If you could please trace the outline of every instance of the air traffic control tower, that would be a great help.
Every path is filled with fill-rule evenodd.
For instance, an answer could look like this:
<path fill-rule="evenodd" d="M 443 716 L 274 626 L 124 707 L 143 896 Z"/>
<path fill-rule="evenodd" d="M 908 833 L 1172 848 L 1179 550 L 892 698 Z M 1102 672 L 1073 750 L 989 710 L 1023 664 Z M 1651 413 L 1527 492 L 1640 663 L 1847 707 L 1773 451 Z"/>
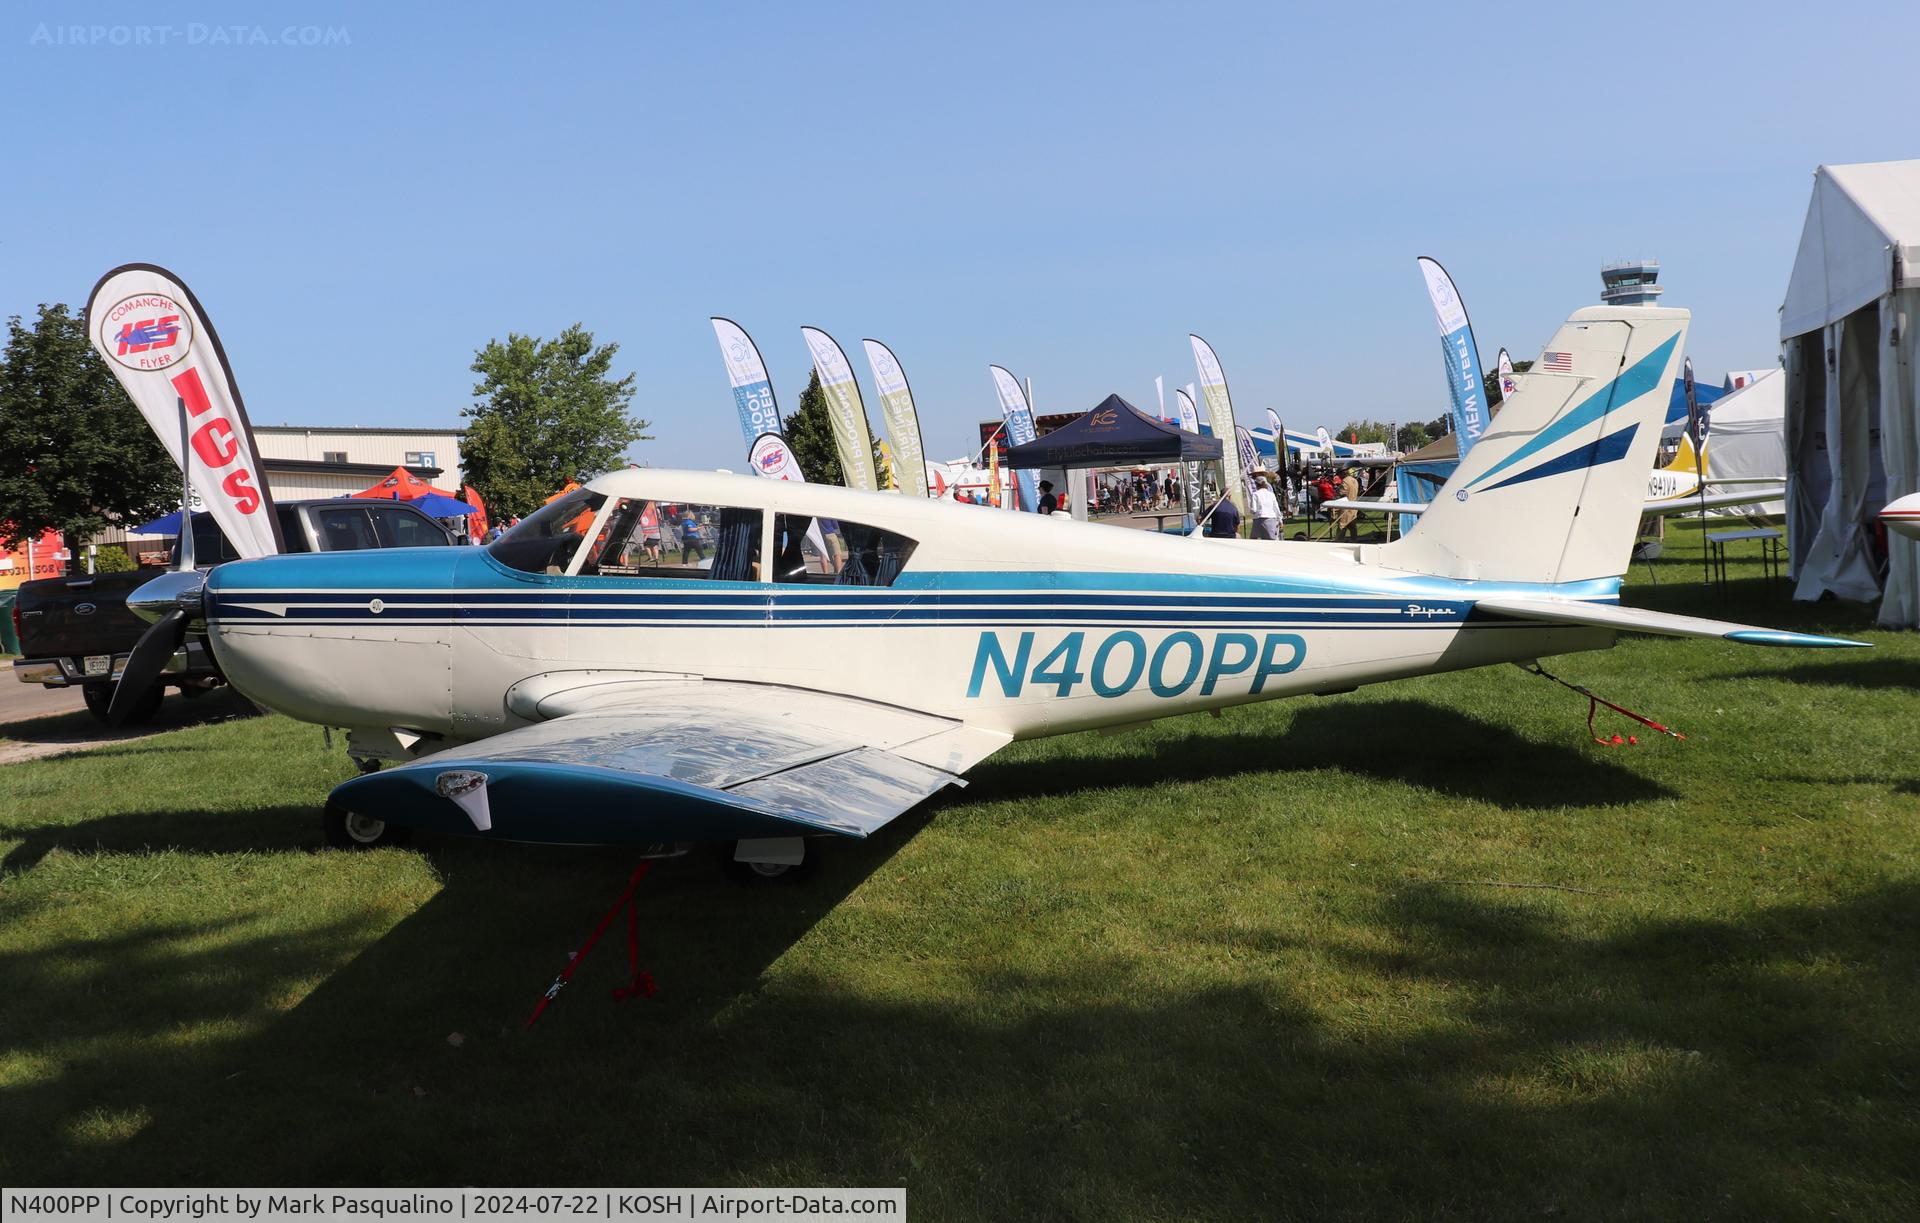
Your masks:
<path fill-rule="evenodd" d="M 1660 270 L 1659 261 L 1654 259 L 1620 261 L 1603 265 L 1601 273 L 1603 283 L 1602 302 L 1611 305 L 1653 305 L 1664 289 L 1657 282 Z"/>

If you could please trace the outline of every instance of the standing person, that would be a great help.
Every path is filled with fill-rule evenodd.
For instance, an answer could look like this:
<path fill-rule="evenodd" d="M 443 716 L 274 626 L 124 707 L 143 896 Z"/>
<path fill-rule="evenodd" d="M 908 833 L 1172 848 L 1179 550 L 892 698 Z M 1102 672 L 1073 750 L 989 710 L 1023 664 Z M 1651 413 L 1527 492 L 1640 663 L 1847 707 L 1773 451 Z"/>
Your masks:
<path fill-rule="evenodd" d="M 1270 475 L 1264 471 L 1255 472 L 1250 508 L 1253 521 L 1253 539 L 1276 540 L 1280 539 L 1281 513 L 1277 498 L 1272 487 Z"/>
<path fill-rule="evenodd" d="M 680 533 L 680 564 L 684 566 L 707 559 L 700 535 L 700 522 L 694 507 L 690 505 L 683 508 L 679 513 L 677 526 Z"/>
<path fill-rule="evenodd" d="M 1213 538 L 1237 538 L 1239 525 L 1239 511 L 1230 499 L 1222 498 L 1214 508 L 1206 521 L 1205 536 Z"/>
<path fill-rule="evenodd" d="M 1042 480 L 1038 486 L 1041 492 L 1037 512 L 1042 515 L 1050 515 L 1058 509 L 1059 505 L 1058 499 L 1053 492 L 1053 486 L 1050 481 Z"/>
<path fill-rule="evenodd" d="M 648 501 L 643 508 L 640 519 L 643 549 L 649 563 L 655 565 L 661 565 L 663 561 L 658 509 L 656 503 Z"/>
<path fill-rule="evenodd" d="M 1337 523 L 1337 534 L 1356 539 L 1358 535 L 1356 523 L 1359 511 L 1352 509 L 1341 510 Z M 1350 501 L 1358 499 L 1360 494 L 1357 468 L 1350 468 L 1342 481 L 1341 496 Z"/>

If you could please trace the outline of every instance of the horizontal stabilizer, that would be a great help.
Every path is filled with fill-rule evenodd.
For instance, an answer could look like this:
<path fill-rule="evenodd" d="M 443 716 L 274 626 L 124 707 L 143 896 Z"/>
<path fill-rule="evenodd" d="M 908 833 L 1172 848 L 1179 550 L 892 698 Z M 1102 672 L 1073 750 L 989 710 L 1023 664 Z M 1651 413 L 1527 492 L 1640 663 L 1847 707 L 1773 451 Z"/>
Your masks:
<path fill-rule="evenodd" d="M 1539 599 L 1488 598 L 1475 601 L 1475 611 L 1515 619 L 1581 625 L 1657 635 L 1722 639 L 1746 644 L 1816 648 L 1866 647 L 1872 643 L 1757 627 L 1607 604 Z"/>
<path fill-rule="evenodd" d="M 1767 487 L 1722 493 L 1710 493 L 1704 498 L 1691 494 L 1677 497 L 1646 501 L 1642 508 L 1642 515 L 1660 517 L 1696 513 L 1704 509 L 1722 508 L 1784 499 L 1785 488 L 1770 480 Z M 1419 515 L 1430 509 L 1429 503 L 1392 501 L 1368 499 L 1352 500 L 1342 498 L 1322 502 L 1320 508 L 1338 510 L 1351 509 L 1364 513 L 1375 513 Z M 1753 483 L 1743 480 L 1726 483 Z"/>

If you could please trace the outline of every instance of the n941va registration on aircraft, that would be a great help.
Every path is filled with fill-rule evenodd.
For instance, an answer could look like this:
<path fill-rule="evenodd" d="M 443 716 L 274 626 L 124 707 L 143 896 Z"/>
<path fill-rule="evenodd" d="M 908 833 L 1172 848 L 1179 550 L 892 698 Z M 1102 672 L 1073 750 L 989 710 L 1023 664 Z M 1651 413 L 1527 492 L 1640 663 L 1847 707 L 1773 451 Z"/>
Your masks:
<path fill-rule="evenodd" d="M 1623 630 L 1814 648 L 1861 643 L 1624 608 L 1617 601 L 1689 315 L 1673 308 L 1597 307 L 1576 312 L 1550 342 L 1572 356 L 1570 373 L 1534 371 L 1409 536 L 1381 546 L 1184 539 L 825 486 L 676 470 L 618 470 L 552 503 L 488 548 L 272 556 L 156 579 L 134 597 L 161 635 L 147 654 L 170 654 L 178 634 L 201 622 L 227 678 L 253 701 L 301 720 L 350 729 L 354 756 L 402 763 L 343 783 L 330 802 L 342 835 L 367 844 L 410 826 L 521 842 L 650 844 L 736 840 L 738 858 L 773 868 L 800 860 L 804 836 L 864 837 L 950 783 L 1008 741 L 1131 723 L 1251 702 L 1610 646 Z M 839 542 L 824 557 L 805 542 L 817 524 Z"/>

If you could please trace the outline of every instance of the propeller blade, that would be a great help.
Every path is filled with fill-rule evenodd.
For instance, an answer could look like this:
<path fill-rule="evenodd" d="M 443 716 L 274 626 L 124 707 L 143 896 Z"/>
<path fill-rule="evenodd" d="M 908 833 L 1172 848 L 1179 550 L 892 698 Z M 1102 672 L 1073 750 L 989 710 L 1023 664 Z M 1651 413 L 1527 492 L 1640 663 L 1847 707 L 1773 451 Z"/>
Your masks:
<path fill-rule="evenodd" d="M 139 640 L 129 657 L 109 705 L 108 720 L 111 725 L 120 726 L 143 695 L 150 689 L 186 636 L 187 612 L 176 607 L 154 622 Z"/>

